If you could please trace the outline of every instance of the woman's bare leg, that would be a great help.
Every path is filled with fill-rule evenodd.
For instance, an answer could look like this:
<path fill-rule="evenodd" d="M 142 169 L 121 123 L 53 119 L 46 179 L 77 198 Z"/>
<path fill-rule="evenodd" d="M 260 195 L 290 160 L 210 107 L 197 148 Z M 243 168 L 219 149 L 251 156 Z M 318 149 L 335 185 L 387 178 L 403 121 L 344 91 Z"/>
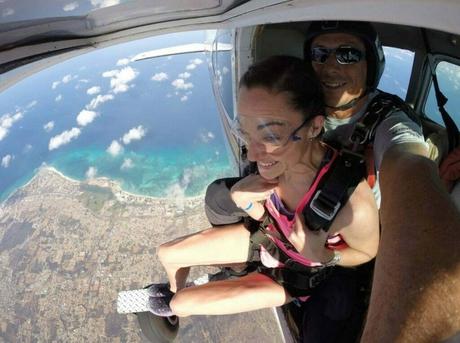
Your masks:
<path fill-rule="evenodd" d="M 249 239 L 250 233 L 241 223 L 218 228 L 212 228 L 187 236 L 179 238 L 164 244 L 159 247 L 157 252 L 158 256 L 166 271 L 170 282 L 170 289 L 174 292 L 185 287 L 186 279 L 188 275 L 190 266 L 205 265 L 221 265 L 225 264 L 245 262 L 247 259 L 249 248 Z"/>
<path fill-rule="evenodd" d="M 251 273 L 250 275 L 235 279 L 212 282 L 199 286 L 185 288 L 177 292 L 170 304 L 172 311 L 178 316 L 184 317 L 191 315 L 220 315 L 238 313 L 273 307 L 280 306 L 291 301 L 292 299 L 282 286 L 277 283 L 267 276 L 259 273 Z"/>

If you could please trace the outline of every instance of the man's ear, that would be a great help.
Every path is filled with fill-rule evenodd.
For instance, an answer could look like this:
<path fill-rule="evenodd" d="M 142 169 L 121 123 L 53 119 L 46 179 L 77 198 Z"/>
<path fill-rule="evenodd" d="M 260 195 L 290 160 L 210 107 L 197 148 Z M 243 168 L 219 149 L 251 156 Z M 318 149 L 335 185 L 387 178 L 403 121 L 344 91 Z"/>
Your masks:
<path fill-rule="evenodd" d="M 324 124 L 325 117 L 321 115 L 316 115 L 311 121 L 311 126 L 310 124 L 312 138 L 313 137 L 317 137 L 321 132 Z"/>

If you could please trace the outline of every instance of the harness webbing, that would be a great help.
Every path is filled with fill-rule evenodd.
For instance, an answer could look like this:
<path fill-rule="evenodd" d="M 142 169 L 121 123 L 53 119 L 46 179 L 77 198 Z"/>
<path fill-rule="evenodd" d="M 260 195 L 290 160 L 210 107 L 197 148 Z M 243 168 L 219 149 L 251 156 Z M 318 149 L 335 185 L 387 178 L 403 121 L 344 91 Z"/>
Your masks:
<path fill-rule="evenodd" d="M 272 278 L 282 285 L 287 289 L 291 296 L 305 296 L 328 277 L 333 267 L 324 267 L 326 266 L 312 267 L 306 266 L 294 260 L 284 253 L 265 233 L 265 228 L 269 225 L 274 224 L 273 218 L 267 216 L 264 221 L 259 227 L 259 230 L 251 235 L 251 250 L 249 255 L 248 262 L 252 267 L 257 260 L 257 271 Z M 260 263 L 260 246 L 262 246 L 276 259 L 284 265 L 282 268 L 269 268 Z"/>
<path fill-rule="evenodd" d="M 373 142 L 375 138 L 376 131 L 381 122 L 397 111 L 402 111 L 412 120 L 417 124 L 421 125 L 420 121 L 414 110 L 399 97 L 389 93 L 379 91 L 379 94 L 374 97 L 361 118 L 355 125 L 354 129 L 347 143 L 339 142 L 333 139 L 329 139 L 326 143 L 340 151 L 345 148 L 363 156 L 366 163 L 366 171 L 363 177 L 367 177 L 367 181 L 370 187 L 374 186 L 376 181 L 375 164 L 373 150 Z"/>
<path fill-rule="evenodd" d="M 327 172 L 321 180 L 314 195 L 302 211 L 306 223 L 309 229 L 315 231 L 322 229 L 327 232 L 332 224 L 340 209 L 344 206 L 355 189 L 365 174 L 365 164 L 362 156 L 343 149 L 333 163 Z"/>

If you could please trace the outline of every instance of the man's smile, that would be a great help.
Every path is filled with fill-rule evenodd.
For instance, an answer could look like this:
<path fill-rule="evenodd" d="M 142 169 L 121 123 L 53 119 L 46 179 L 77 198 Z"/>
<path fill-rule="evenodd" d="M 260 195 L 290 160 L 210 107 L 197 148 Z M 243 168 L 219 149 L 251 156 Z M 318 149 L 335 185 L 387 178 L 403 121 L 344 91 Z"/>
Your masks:
<path fill-rule="evenodd" d="M 321 81 L 321 86 L 322 84 L 323 88 L 330 89 L 336 89 L 342 87 L 346 85 L 346 82 L 342 81 Z"/>

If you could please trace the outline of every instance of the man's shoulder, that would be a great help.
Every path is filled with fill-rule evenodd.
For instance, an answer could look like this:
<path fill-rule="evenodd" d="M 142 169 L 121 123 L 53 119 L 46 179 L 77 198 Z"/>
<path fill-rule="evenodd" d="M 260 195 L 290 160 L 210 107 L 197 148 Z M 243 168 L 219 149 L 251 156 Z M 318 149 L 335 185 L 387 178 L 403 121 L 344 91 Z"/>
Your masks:
<path fill-rule="evenodd" d="M 381 121 L 388 120 L 392 121 L 409 122 L 413 122 L 418 126 L 422 126 L 419 118 L 411 106 L 404 101 L 403 99 L 396 95 L 386 92 L 380 90 L 376 90 L 373 94 L 372 98 L 369 102 L 366 111 L 374 112 L 379 114 Z"/>

